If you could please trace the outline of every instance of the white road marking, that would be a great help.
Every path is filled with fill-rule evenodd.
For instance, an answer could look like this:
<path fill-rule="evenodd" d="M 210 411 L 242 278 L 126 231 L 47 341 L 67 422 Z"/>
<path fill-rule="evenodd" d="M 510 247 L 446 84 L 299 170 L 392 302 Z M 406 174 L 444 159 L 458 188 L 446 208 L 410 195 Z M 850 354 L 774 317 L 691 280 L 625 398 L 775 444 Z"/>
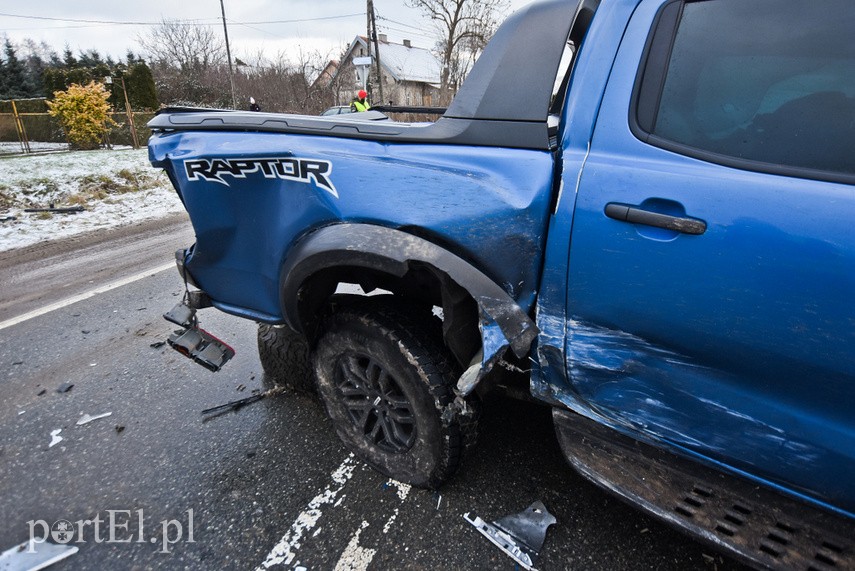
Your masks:
<path fill-rule="evenodd" d="M 276 565 L 290 565 L 294 560 L 304 534 L 316 526 L 318 521 L 323 514 L 320 508 L 325 504 L 333 504 L 337 496 L 343 489 L 352 476 L 354 470 L 358 464 L 353 454 L 350 454 L 332 474 L 333 485 L 328 486 L 325 490 L 310 501 L 306 510 L 301 513 L 292 524 L 289 530 L 271 550 L 262 564 L 255 571 L 262 571 Z"/>
<path fill-rule="evenodd" d="M 370 549 L 359 546 L 359 538 L 362 531 L 369 526 L 368 521 L 363 521 L 360 527 L 353 536 L 345 549 L 342 553 L 333 571 L 366 571 L 377 551 L 376 549 Z"/>
<path fill-rule="evenodd" d="M 0 330 L 10 327 L 34 318 L 65 307 L 84 300 L 145 278 L 168 269 L 175 267 L 175 262 L 164 264 L 107 284 L 86 292 L 76 295 L 29 312 L 20 316 L 0 322 Z"/>
<path fill-rule="evenodd" d="M 394 512 L 390 518 L 389 518 L 384 526 L 383 531 L 384 534 L 387 534 L 391 528 L 399 513 L 399 508 L 394 508 Z"/>
<path fill-rule="evenodd" d="M 395 480 L 394 479 L 390 479 L 387 484 L 388 486 L 397 488 L 397 494 L 399 498 L 402 502 L 406 500 L 412 488 L 410 484 L 403 483 Z"/>

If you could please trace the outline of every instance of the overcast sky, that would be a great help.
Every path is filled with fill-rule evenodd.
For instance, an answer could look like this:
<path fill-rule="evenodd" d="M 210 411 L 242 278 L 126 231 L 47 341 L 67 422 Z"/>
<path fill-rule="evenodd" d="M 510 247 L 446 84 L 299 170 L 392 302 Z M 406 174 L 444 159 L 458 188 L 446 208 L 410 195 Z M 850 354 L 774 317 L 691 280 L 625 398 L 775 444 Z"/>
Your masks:
<path fill-rule="evenodd" d="M 147 0 L 143 3 L 117 0 L 43 0 L 36 2 L 0 2 L 0 32 L 16 43 L 30 37 L 37 42 L 45 41 L 60 54 L 67 44 L 76 54 L 81 50 L 97 49 L 102 56 L 111 55 L 115 59 L 123 59 L 128 49 L 138 54 L 141 50 L 136 38 L 152 27 L 144 24 L 125 25 L 109 23 L 78 22 L 50 20 L 59 19 L 119 22 L 159 22 L 162 18 L 190 20 L 217 26 L 217 31 L 222 31 L 220 0 Z M 299 49 L 309 52 L 318 50 L 325 56 L 333 57 L 357 35 L 366 33 L 365 1 L 351 0 L 224 0 L 233 57 L 253 59 L 260 50 L 271 60 L 281 53 L 288 55 Z M 431 23 L 417 10 L 407 7 L 402 0 L 373 0 L 378 17 L 378 30 L 394 42 L 409 38 L 414 46 L 432 48 L 435 42 Z M 511 0 L 507 14 L 527 4 L 531 0 Z M 9 15 L 38 17 L 43 19 L 13 17 Z"/>

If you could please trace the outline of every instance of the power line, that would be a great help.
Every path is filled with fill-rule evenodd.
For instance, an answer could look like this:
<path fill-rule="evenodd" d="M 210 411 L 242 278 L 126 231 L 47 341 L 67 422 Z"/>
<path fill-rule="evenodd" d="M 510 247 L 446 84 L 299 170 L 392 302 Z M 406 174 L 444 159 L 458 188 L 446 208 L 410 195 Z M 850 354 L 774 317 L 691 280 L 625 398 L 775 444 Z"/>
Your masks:
<path fill-rule="evenodd" d="M 16 18 L 40 20 L 66 22 L 96 24 L 127 25 L 158 25 L 163 22 L 131 21 L 95 20 L 68 18 L 60 18 L 41 16 L 20 15 L 16 14 L 0 13 L 0 16 Z M 194 25 L 205 20 L 218 20 L 215 18 L 200 19 L 190 20 L 182 25 Z"/>
<path fill-rule="evenodd" d="M 151 21 L 127 21 L 105 20 L 96 20 L 69 18 L 62 18 L 13 14 L 5 13 L 0 13 L 0 16 L 6 17 L 39 20 L 50 21 L 79 23 L 94 24 L 127 25 L 159 25 L 163 23 L 162 21 L 153 22 Z M 253 21 L 247 22 L 235 22 L 247 25 L 282 24 L 289 23 L 298 23 L 338 19 L 348 18 L 356 16 L 364 16 L 362 12 L 342 15 L 284 20 Z M 184 21 L 175 21 L 181 25 L 196 25 L 207 20 L 219 20 L 216 18 L 205 18 L 203 19 L 195 19 Z"/>
<path fill-rule="evenodd" d="M 421 31 L 424 28 L 414 26 L 410 24 L 403 23 L 380 15 L 378 15 L 377 18 L 384 21 L 390 22 L 406 27 Z"/>
<path fill-rule="evenodd" d="M 349 18 L 357 16 L 364 17 L 364 13 L 354 13 L 350 14 L 331 16 L 299 19 L 283 20 L 259 21 L 241 22 L 244 24 L 256 24 L 254 25 L 268 24 L 297 23 L 328 20 Z"/>
<path fill-rule="evenodd" d="M 395 31 L 405 35 L 403 37 L 419 37 L 431 41 L 436 42 L 437 38 L 433 36 L 429 36 L 424 34 L 417 33 L 410 30 L 405 30 L 386 25 L 383 28 L 383 29 Z"/>

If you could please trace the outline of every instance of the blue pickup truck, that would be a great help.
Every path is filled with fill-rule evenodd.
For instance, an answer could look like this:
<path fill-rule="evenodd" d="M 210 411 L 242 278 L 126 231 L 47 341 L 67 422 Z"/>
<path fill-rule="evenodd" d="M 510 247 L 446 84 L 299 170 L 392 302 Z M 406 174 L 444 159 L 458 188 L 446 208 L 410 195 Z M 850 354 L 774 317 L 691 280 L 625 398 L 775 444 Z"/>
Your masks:
<path fill-rule="evenodd" d="M 330 117 L 168 108 L 151 120 L 150 161 L 167 172 L 192 219 L 197 242 L 175 255 L 189 294 L 169 318 L 185 326 L 172 345 L 214 370 L 231 355 L 229 348 L 196 326 L 195 311 L 210 306 L 257 322 L 260 360 L 271 379 L 297 389 L 318 392 L 341 439 L 376 470 L 415 485 L 434 488 L 451 476 L 475 440 L 479 398 L 497 387 L 522 382 L 526 393 L 552 408 L 557 437 L 570 463 L 583 475 L 636 505 L 757 566 L 821 570 L 855 568 L 855 44 L 855 5 L 849 0 L 545 0 L 517 12 L 499 29 L 446 111 L 433 123 L 398 123 L 378 111 Z"/>

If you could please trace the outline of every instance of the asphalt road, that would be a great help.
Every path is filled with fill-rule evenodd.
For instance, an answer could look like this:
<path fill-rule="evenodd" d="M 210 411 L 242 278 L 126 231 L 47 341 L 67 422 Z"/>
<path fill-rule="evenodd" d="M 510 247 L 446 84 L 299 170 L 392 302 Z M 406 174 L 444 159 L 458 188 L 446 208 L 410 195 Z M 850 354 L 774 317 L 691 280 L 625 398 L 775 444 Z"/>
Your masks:
<path fill-rule="evenodd" d="M 515 569 L 514 563 L 473 529 L 462 517 L 466 512 L 489 521 L 520 511 L 540 499 L 559 521 L 550 528 L 537 568 L 542 569 L 739 569 L 738 565 L 614 499 L 578 476 L 564 463 L 553 434 L 548 409 L 495 397 L 485 404 L 478 448 L 455 478 L 438 492 L 404 488 L 352 459 L 336 438 L 321 406 L 309 398 L 287 393 L 207 420 L 201 410 L 250 395 L 264 386 L 255 347 L 255 325 L 210 309 L 199 313 L 201 325 L 235 347 L 238 355 L 220 373 L 211 373 L 162 345 L 172 327 L 159 316 L 179 299 L 183 289 L 176 271 L 145 272 L 169 263 L 176 248 L 189 244 L 188 227 L 167 226 L 119 232 L 116 249 L 107 235 L 76 251 L 72 248 L 38 269 L 40 278 L 19 291 L 4 285 L 32 270 L 35 262 L 0 256 L 3 284 L 0 293 L 0 392 L 0 552 L 28 539 L 32 526 L 37 536 L 66 519 L 79 552 L 51 569 L 252 569 L 256 568 L 361 569 Z M 20 316 L 74 295 L 82 300 L 19 322 Z M 130 276 L 140 278 L 86 298 L 83 294 Z M 110 416 L 77 426 L 80 417 L 110 412 Z M 75 278 L 86 268 L 93 283 Z M 75 385 L 67 393 L 56 392 L 64 382 Z"/>

